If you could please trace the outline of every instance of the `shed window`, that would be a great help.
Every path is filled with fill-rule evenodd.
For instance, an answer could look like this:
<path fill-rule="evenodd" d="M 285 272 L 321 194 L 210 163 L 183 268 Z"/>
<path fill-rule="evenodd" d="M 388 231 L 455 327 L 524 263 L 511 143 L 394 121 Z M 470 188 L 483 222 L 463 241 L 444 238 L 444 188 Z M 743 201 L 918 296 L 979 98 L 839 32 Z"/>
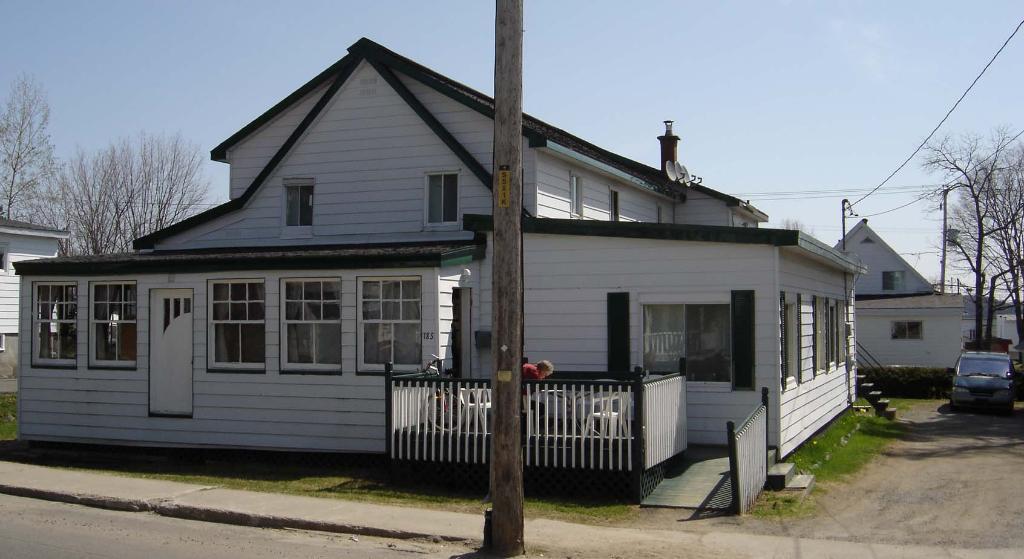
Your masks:
<path fill-rule="evenodd" d="M 360 279 L 359 295 L 360 303 L 359 313 L 360 363 L 363 370 L 383 370 L 385 363 L 392 362 L 396 369 L 415 370 L 421 363 L 421 278 Z"/>
<path fill-rule="evenodd" d="M 570 215 L 573 217 L 583 217 L 583 182 L 582 178 L 572 172 L 570 175 L 569 193 L 570 203 Z"/>
<path fill-rule="evenodd" d="M 310 280 L 284 280 L 284 368 L 293 367 L 319 369 L 338 369 L 341 362 L 341 283 L 339 279 L 314 279 Z"/>
<path fill-rule="evenodd" d="M 311 226 L 313 223 L 313 194 L 314 188 L 312 181 L 306 180 L 301 181 L 291 182 L 285 184 L 286 194 L 286 226 Z"/>
<path fill-rule="evenodd" d="M 706 382 L 732 382 L 730 304 L 655 304 L 644 306 L 644 368 L 650 371 L 661 372 L 674 372 L 678 370 L 679 359 L 685 356 L 687 380 Z"/>
<path fill-rule="evenodd" d="M 92 283 L 91 346 L 91 355 L 92 363 L 101 365 L 108 364 L 134 366 L 136 361 L 137 341 L 137 292 L 135 282 L 128 283 Z"/>
<path fill-rule="evenodd" d="M 619 221 L 620 219 L 619 195 L 618 191 L 610 190 L 609 197 L 609 219 L 612 221 Z"/>
<path fill-rule="evenodd" d="M 225 282 L 214 282 L 211 286 L 212 297 L 210 314 L 213 333 L 214 365 L 245 368 L 261 368 L 265 361 L 265 305 L 264 284 L 260 281 L 233 280 Z"/>
<path fill-rule="evenodd" d="M 428 209 L 427 222 L 433 224 L 456 223 L 458 219 L 458 175 L 454 173 L 434 174 L 428 175 Z"/>
<path fill-rule="evenodd" d="M 904 289 L 905 285 L 905 271 L 882 271 L 882 289 L 885 291 L 899 291 Z"/>
<path fill-rule="evenodd" d="M 891 339 L 898 340 L 923 340 L 923 325 L 921 321 L 893 321 L 891 324 Z"/>
<path fill-rule="evenodd" d="M 34 317 L 37 346 L 36 356 L 41 363 L 74 365 L 76 360 L 77 348 L 77 283 L 43 283 L 35 285 L 36 303 Z"/>

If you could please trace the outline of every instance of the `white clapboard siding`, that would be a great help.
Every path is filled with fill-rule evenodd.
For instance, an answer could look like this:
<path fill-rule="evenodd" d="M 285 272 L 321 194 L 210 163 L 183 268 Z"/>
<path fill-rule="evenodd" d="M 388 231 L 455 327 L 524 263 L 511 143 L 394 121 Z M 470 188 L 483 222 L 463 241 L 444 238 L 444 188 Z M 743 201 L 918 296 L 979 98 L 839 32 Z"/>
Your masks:
<path fill-rule="evenodd" d="M 961 322 L 963 313 L 961 307 L 945 308 L 922 308 L 885 309 L 875 308 L 858 308 L 857 318 L 860 334 L 859 341 L 871 356 L 884 365 L 924 366 L 945 368 L 953 365 L 959 355 L 962 344 Z M 891 334 L 893 321 L 920 321 L 922 325 L 922 339 L 893 339 Z"/>
<path fill-rule="evenodd" d="M 595 171 L 577 162 L 573 162 L 545 152 L 536 154 L 537 194 L 537 216 L 564 219 L 571 218 L 570 211 L 570 175 L 575 174 L 580 177 L 583 190 L 583 219 L 609 221 L 609 191 L 614 188 L 619 194 L 620 221 L 657 222 L 657 209 L 659 204 L 663 206 L 663 221 L 670 222 L 673 202 L 665 197 L 657 195 Z"/>
<path fill-rule="evenodd" d="M 732 226 L 732 212 L 729 206 L 723 201 L 700 192 L 690 189 L 687 193 L 686 201 L 675 206 L 674 222 L 678 224 Z"/>
<path fill-rule="evenodd" d="M 769 414 L 773 441 L 780 440 L 777 435 L 781 432 L 780 456 L 787 455 L 847 408 L 855 370 L 847 374 L 845 363 L 831 364 L 826 371 L 815 371 L 812 359 L 813 329 L 813 295 L 842 301 L 846 297 L 852 298 L 852 281 L 847 287 L 850 291 L 844 296 L 842 273 L 787 251 L 780 251 L 779 274 L 780 290 L 785 291 L 787 303 L 796 303 L 798 292 L 801 297 L 801 331 L 800 342 L 802 359 L 799 374 L 793 372 L 785 390 L 781 394 L 781 409 L 776 419 Z M 778 293 L 775 307 L 777 330 L 778 326 Z M 779 386 L 778 380 L 773 387 L 773 393 L 778 394 Z"/>
<path fill-rule="evenodd" d="M 88 367 L 89 281 L 107 281 L 112 278 L 86 277 L 76 279 L 79 286 L 78 363 L 72 370 L 33 366 L 29 319 L 22 322 L 19 430 L 22 438 L 28 440 L 176 446 L 213 446 L 344 452 L 384 452 L 384 385 L 382 375 L 357 375 L 357 282 L 360 277 L 419 276 L 422 282 L 422 329 L 434 340 L 438 340 L 438 271 L 430 268 L 396 269 L 220 272 L 204 274 L 151 274 L 117 277 L 118 281 L 137 281 L 138 291 L 138 361 L 135 370 L 108 370 Z M 283 374 L 280 369 L 280 285 L 283 278 L 340 278 L 342 283 L 342 375 Z M 193 289 L 194 412 L 192 418 L 150 417 L 148 387 L 149 291 L 158 288 L 184 288 Z M 207 284 L 212 279 L 263 279 L 266 293 L 266 359 L 264 372 L 231 373 L 207 372 Z M 62 281 L 63 277 L 23 277 L 22 311 L 28 317 L 33 281 Z M 439 350 L 435 342 L 424 339 L 422 349 L 423 363 Z"/>
<path fill-rule="evenodd" d="M 0 271 L 0 334 L 18 334 L 18 305 L 20 290 L 19 278 L 15 273 L 13 263 L 22 261 L 55 256 L 57 252 L 57 239 L 48 237 L 19 235 L 7 233 L 0 233 L 0 252 L 6 253 Z"/>
<path fill-rule="evenodd" d="M 631 366 L 642 366 L 642 305 L 646 303 L 730 303 L 732 290 L 755 290 L 756 328 L 756 385 L 778 384 L 777 310 L 774 268 L 774 249 L 768 246 L 580 236 L 527 234 L 524 239 L 525 297 L 525 355 L 531 360 L 550 359 L 558 370 L 607 370 L 607 293 L 630 292 Z M 729 385 L 690 382 L 686 391 L 688 442 L 695 444 L 725 444 L 727 420 L 742 421 L 760 401 L 760 391 L 733 391 Z M 481 267 L 481 310 L 488 317 L 491 303 L 489 262 L 485 260 Z M 489 376 L 491 369 L 489 352 L 481 352 L 482 376 Z"/>
<path fill-rule="evenodd" d="M 931 293 L 934 287 L 875 232 L 862 221 L 847 236 L 846 249 L 868 270 L 856 279 L 856 290 L 862 295 L 873 294 L 898 294 Z M 884 290 L 882 276 L 885 271 L 904 271 L 905 283 L 900 290 Z"/>
<path fill-rule="evenodd" d="M 292 245 L 300 243 L 391 242 L 437 239 L 468 236 L 458 226 L 439 228 L 425 225 L 426 175 L 433 172 L 454 172 L 459 174 L 459 201 L 461 213 L 490 213 L 490 191 L 371 66 L 364 61 L 341 88 L 244 208 L 160 242 L 159 248 L 196 248 L 247 244 L 270 245 Z M 281 180 L 288 177 L 312 177 L 314 181 L 314 213 L 311 237 L 296 238 L 292 229 L 284 226 L 284 189 Z M 490 162 L 490 156 L 480 151 L 479 142 L 488 128 L 483 118 L 464 122 L 458 133 L 473 137 L 476 154 Z M 262 156 L 244 159 L 245 164 L 263 162 Z M 265 132 L 277 134 L 278 128 L 269 126 Z M 259 132 L 246 143 L 258 140 Z M 232 167 L 243 162 L 232 159 Z"/>

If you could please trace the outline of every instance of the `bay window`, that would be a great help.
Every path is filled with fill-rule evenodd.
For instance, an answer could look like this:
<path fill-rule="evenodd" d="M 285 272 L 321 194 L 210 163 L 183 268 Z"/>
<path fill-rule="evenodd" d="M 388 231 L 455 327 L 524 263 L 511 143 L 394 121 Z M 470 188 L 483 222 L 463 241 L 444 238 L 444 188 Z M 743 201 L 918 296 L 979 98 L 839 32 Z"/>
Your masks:
<path fill-rule="evenodd" d="M 326 279 L 283 279 L 283 290 L 282 369 L 303 369 L 340 371 L 342 334 L 341 319 L 341 283 L 338 278 Z"/>
<path fill-rule="evenodd" d="M 652 304 L 643 306 L 643 327 L 644 369 L 655 372 L 677 372 L 680 358 L 686 357 L 687 381 L 731 383 L 732 370 L 730 304 Z"/>
<path fill-rule="evenodd" d="M 91 328 L 90 333 L 92 337 L 90 353 L 91 363 L 95 365 L 126 366 L 131 367 L 136 365 L 137 335 L 137 291 L 135 282 L 124 282 L 120 283 L 91 283 L 92 311 L 90 318 Z"/>
<path fill-rule="evenodd" d="M 360 371 L 383 371 L 385 363 L 392 362 L 397 370 L 418 370 L 422 360 L 421 341 L 421 279 L 417 278 L 361 278 L 358 283 L 359 315 L 358 340 Z"/>
<path fill-rule="evenodd" d="M 35 305 L 33 316 L 34 328 L 37 346 L 35 355 L 37 364 L 75 365 L 77 353 L 77 320 L 78 316 L 77 283 L 34 283 Z"/>
<path fill-rule="evenodd" d="M 244 280 L 219 280 L 210 283 L 210 313 L 212 356 L 212 365 L 233 368 L 263 369 L 265 361 L 265 304 L 264 285 L 262 281 Z"/>

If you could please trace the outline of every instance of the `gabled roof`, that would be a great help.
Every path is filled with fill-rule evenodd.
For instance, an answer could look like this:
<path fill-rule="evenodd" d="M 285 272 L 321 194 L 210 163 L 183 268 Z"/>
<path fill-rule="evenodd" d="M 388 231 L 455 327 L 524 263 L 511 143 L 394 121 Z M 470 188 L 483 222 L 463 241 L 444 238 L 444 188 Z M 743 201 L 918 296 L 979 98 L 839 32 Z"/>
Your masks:
<path fill-rule="evenodd" d="M 40 225 L 25 221 L 4 218 L 0 218 L 0 232 L 4 232 L 16 234 L 24 234 L 38 236 L 44 236 L 58 238 L 66 238 L 70 235 L 67 231 Z"/>
<path fill-rule="evenodd" d="M 137 239 L 134 243 L 136 249 L 152 248 L 157 241 L 243 207 L 246 202 L 269 176 L 302 134 L 362 60 L 368 61 L 431 128 L 490 189 L 489 174 L 431 115 L 390 71 L 395 70 L 490 118 L 494 116 L 494 99 L 398 54 L 366 38 L 362 38 L 348 48 L 349 53 L 224 141 L 211 151 L 211 160 L 226 162 L 229 149 L 268 123 L 292 105 L 324 85 L 330 84 L 327 90 L 270 161 L 242 195 L 228 202 L 191 217 L 169 227 Z M 685 200 L 686 189 L 668 179 L 661 170 L 618 155 L 524 113 L 523 118 L 523 135 L 528 138 L 531 147 L 555 147 L 566 148 L 635 178 L 642 187 L 676 199 Z M 723 201 L 728 205 L 742 208 L 758 218 L 767 219 L 765 214 L 748 203 L 702 185 L 693 185 L 688 188 Z"/>
<path fill-rule="evenodd" d="M 864 217 L 846 234 L 845 238 L 847 242 L 846 252 L 857 253 L 856 248 L 849 244 L 852 239 L 856 239 L 861 232 L 871 235 L 871 240 L 888 251 L 914 275 L 925 285 L 931 285 L 931 282 L 925 278 L 896 251 L 876 232 L 868 226 L 868 220 Z M 834 248 L 840 250 L 844 241 L 841 239 Z"/>

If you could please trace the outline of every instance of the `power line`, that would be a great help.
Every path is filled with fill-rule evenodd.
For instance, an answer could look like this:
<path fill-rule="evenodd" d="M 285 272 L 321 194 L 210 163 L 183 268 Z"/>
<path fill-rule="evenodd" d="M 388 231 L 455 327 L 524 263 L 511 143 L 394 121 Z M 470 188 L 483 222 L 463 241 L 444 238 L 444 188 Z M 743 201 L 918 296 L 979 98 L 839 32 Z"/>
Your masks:
<path fill-rule="evenodd" d="M 947 112 L 944 116 L 928 135 L 904 161 L 880 183 L 869 192 L 850 205 L 852 207 L 865 199 L 881 188 L 898 173 L 914 158 L 952 114 L 969 93 L 991 65 L 1001 53 L 1017 33 L 1024 24 L 1024 18 L 1017 25 L 1013 31 L 991 58 L 959 98 Z"/>

